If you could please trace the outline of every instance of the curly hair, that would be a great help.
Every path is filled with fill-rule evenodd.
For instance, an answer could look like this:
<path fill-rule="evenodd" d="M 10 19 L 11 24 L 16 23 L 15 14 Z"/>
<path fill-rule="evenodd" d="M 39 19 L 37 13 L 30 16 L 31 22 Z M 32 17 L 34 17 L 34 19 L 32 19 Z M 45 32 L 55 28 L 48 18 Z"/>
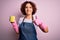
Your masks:
<path fill-rule="evenodd" d="M 25 1 L 24 4 L 23 2 L 20 9 L 23 15 L 26 15 L 25 10 L 26 4 L 29 3 L 32 5 L 33 10 L 32 15 L 36 13 L 37 9 L 35 4 L 33 2 L 29 1 Z"/>

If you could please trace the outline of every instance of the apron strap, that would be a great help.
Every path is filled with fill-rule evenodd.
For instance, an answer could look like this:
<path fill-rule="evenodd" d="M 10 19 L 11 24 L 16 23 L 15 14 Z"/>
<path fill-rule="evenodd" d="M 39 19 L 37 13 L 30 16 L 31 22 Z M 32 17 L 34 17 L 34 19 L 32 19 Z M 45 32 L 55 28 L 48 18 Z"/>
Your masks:
<path fill-rule="evenodd" d="M 25 18 L 25 16 L 22 21 L 23 23 Z"/>

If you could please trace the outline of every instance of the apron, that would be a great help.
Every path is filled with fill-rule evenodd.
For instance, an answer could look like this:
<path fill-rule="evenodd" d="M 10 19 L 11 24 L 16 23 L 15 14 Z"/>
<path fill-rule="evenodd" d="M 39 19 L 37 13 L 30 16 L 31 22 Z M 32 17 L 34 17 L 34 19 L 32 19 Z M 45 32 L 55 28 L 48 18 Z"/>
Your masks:
<path fill-rule="evenodd" d="M 32 23 L 24 22 L 24 18 L 21 24 L 19 24 L 19 39 L 17 40 L 38 40 L 37 37 L 37 35 L 34 24 L 33 25 L 33 21 Z"/>

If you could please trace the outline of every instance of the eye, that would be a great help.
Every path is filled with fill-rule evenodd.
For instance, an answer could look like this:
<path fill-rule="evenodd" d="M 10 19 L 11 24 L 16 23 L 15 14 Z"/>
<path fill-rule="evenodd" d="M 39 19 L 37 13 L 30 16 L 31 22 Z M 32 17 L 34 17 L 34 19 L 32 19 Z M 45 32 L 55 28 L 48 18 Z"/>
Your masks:
<path fill-rule="evenodd" d="M 30 8 L 32 8 L 31 6 Z"/>
<path fill-rule="evenodd" d="M 31 6 L 30 8 L 32 8 Z"/>

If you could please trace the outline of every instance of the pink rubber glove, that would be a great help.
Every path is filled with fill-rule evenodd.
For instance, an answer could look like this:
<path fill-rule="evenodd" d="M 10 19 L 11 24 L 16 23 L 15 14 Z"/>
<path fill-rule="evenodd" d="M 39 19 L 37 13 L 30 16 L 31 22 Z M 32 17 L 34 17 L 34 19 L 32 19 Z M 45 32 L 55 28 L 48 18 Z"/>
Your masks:
<path fill-rule="evenodd" d="M 36 15 L 35 18 L 33 21 L 36 25 L 42 24 L 42 21 L 40 20 L 39 19 Z"/>
<path fill-rule="evenodd" d="M 18 25 L 17 25 L 16 21 L 12 23 L 11 23 L 13 27 L 17 34 L 18 33 L 19 33 Z"/>
<path fill-rule="evenodd" d="M 33 22 L 38 26 L 39 26 L 40 29 L 44 32 L 48 32 L 48 27 L 45 25 L 47 24 L 45 24 L 40 20 L 39 19 L 36 15 L 35 18 L 35 20 Z"/>

